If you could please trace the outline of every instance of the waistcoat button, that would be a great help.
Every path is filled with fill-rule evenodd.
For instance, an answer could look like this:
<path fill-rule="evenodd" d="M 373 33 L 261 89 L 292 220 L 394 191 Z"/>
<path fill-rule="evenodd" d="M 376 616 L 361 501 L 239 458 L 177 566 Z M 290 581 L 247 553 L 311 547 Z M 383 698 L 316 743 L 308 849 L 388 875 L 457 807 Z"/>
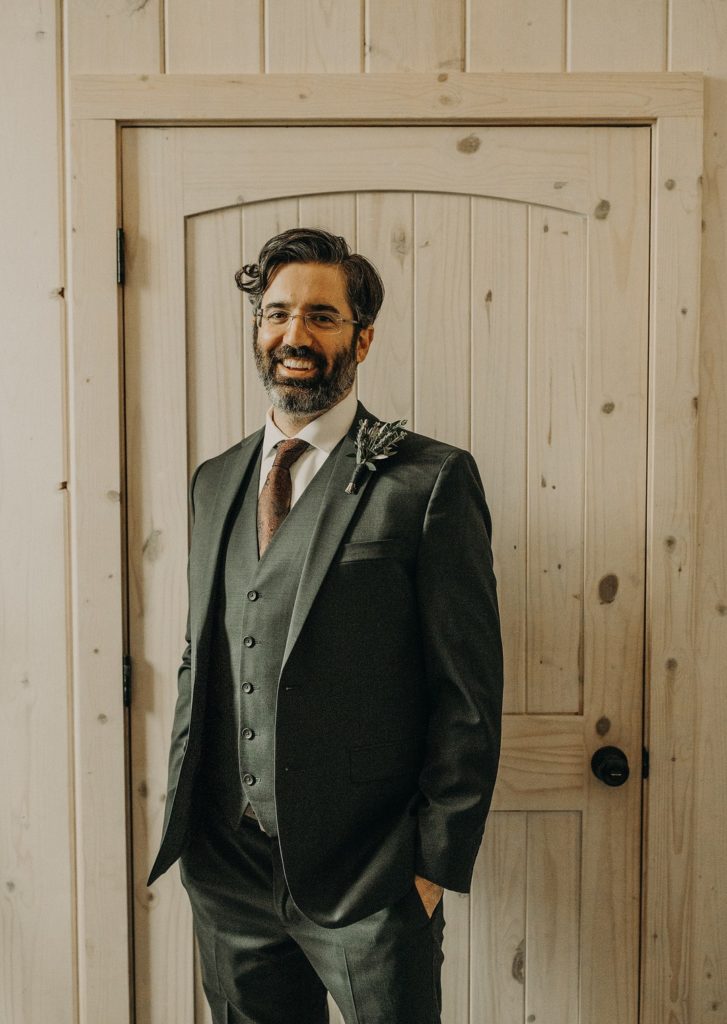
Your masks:
<path fill-rule="evenodd" d="M 245 694 L 249 694 L 252 693 L 254 688 L 252 683 L 245 681 L 242 685 L 242 689 Z"/>
<path fill-rule="evenodd" d="M 255 776 L 247 772 L 243 777 L 242 781 L 245 785 L 250 786 L 254 785 L 257 780 L 256 780 Z"/>
<path fill-rule="evenodd" d="M 247 740 L 251 740 L 255 734 L 251 728 L 247 727 L 242 730 L 242 736 Z"/>
<path fill-rule="evenodd" d="M 255 639 L 250 636 L 244 636 L 243 643 L 246 648 L 252 648 L 255 644 Z"/>
<path fill-rule="evenodd" d="M 250 601 L 255 601 L 259 598 L 259 594 L 256 590 L 252 590 L 248 592 L 247 596 Z"/>

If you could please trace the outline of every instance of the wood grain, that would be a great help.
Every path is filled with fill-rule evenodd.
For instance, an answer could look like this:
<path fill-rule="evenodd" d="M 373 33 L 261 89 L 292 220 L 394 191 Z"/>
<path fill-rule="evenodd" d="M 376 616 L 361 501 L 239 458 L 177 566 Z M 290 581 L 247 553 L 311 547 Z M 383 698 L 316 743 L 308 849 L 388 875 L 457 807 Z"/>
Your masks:
<path fill-rule="evenodd" d="M 361 0 L 296 0 L 295 4 L 286 0 L 266 0 L 265 69 L 268 73 L 327 72 L 358 72 L 362 71 Z"/>
<path fill-rule="evenodd" d="M 582 711 L 583 582 L 585 483 L 585 442 L 584 423 L 587 349 L 586 262 L 587 244 L 585 220 L 559 211 L 530 207 L 529 238 L 528 493 L 528 568 L 527 709 L 532 712 L 577 713 Z"/>
<path fill-rule="evenodd" d="M 727 260 L 727 135 L 723 129 L 727 119 L 727 10 L 716 0 L 695 3 L 675 0 L 669 6 L 670 70 L 676 71 L 687 66 L 701 68 L 708 74 L 705 84 L 704 167 L 698 433 L 699 468 L 697 522 L 698 545 L 695 622 L 696 652 L 694 697 L 697 702 L 694 743 L 694 818 L 693 853 L 690 871 L 694 877 L 685 1017 L 692 1020 L 722 1013 L 727 1002 L 727 897 L 723 883 L 724 852 L 727 848 L 727 789 L 714 781 L 722 777 L 727 759 L 727 703 L 724 699 L 723 667 L 727 661 L 727 636 L 724 629 L 727 610 L 727 537 L 722 526 L 727 518 L 727 490 L 724 471 L 724 455 L 727 445 L 727 364 L 724 339 L 727 334 L 727 300 L 724 283 Z"/>
<path fill-rule="evenodd" d="M 470 198 L 463 196 L 418 194 L 414 201 L 415 302 L 414 339 L 415 376 L 413 426 L 419 432 L 467 449 L 470 443 L 470 373 L 471 363 L 470 340 Z"/>
<path fill-rule="evenodd" d="M 578 0 L 569 6 L 570 18 L 568 37 L 567 70 L 573 71 L 609 69 L 615 71 L 660 71 L 666 69 L 667 7 L 663 0 L 640 0 L 639 4 L 624 0 L 610 0 L 607 5 L 594 0 Z"/>
<path fill-rule="evenodd" d="M 510 714 L 526 712 L 527 548 L 527 444 L 527 209 L 526 205 L 479 198 L 472 200 L 472 282 L 471 305 L 472 339 L 472 427 L 471 450 L 479 466 L 493 522 L 493 554 L 498 593 L 505 671 L 504 712 Z"/>
<path fill-rule="evenodd" d="M 485 838 L 476 863 L 471 901 L 471 987 L 472 1005 L 477 1011 L 473 1024 L 485 1021 L 519 1024 L 524 1021 L 525 993 L 527 902 L 527 816 L 524 812 L 493 812 L 487 822 Z"/>
<path fill-rule="evenodd" d="M 448 71 L 437 73 L 379 73 L 368 75 L 311 74 L 239 75 L 124 75 L 74 74 L 70 84 L 72 109 L 75 117 L 106 117 L 144 122 L 171 120 L 250 123 L 312 121 L 322 118 L 348 124 L 395 119 L 406 122 L 457 120 L 467 123 L 593 123 L 702 115 L 702 77 L 694 72 L 669 75 L 654 73 L 526 73 L 502 75 L 489 73 Z"/>
<path fill-rule="evenodd" d="M 69 68 L 72 74 L 144 73 L 149 74 L 165 71 L 163 52 L 163 0 L 69 0 L 67 7 L 68 28 L 67 53 Z"/>
<path fill-rule="evenodd" d="M 375 326 L 374 342 L 367 358 L 358 370 L 358 393 L 361 400 L 378 415 L 390 420 L 405 418 L 411 424 L 414 405 L 414 196 L 404 192 L 361 193 L 358 198 L 358 251 L 372 260 L 380 273 L 385 287 L 385 299 Z"/>
<path fill-rule="evenodd" d="M 417 0 L 416 4 L 392 3 L 387 0 L 366 0 L 366 70 L 372 72 L 458 71 L 463 69 L 464 5 L 461 0 Z"/>
<path fill-rule="evenodd" d="M 235 207 L 187 219 L 185 235 L 186 277 L 187 425 L 188 453 L 187 462 L 190 473 L 201 462 L 219 453 L 240 440 L 244 418 L 242 406 L 242 351 L 243 317 L 247 300 L 235 285 L 234 274 L 242 263 L 241 219 Z"/>
<path fill-rule="evenodd" d="M 0 180 L 3 184 L 3 229 L 0 241 L 3 370 L 0 376 L 0 533 L 3 543 L 0 577 L 0 775 L 0 1020 L 9 1024 L 35 1024 L 36 1020 L 75 1024 L 76 998 L 73 784 L 70 672 L 71 638 L 67 632 L 67 540 L 69 508 L 65 386 L 67 381 L 63 249 L 62 113 L 56 91 L 61 56 L 56 44 L 60 12 L 56 3 L 43 0 L 32 5 L 16 4 L 4 8 L 0 50 L 0 127 L 5 144 L 0 149 Z"/>
<path fill-rule="evenodd" d="M 645 997 L 644 1024 L 656 1024 L 671 1016 L 675 1024 L 685 1024 L 691 965 L 691 924 L 695 910 L 695 843 L 699 826 L 694 796 L 698 707 L 694 686 L 697 657 L 695 642 L 695 571 L 697 556 L 698 452 L 699 319 L 689 313 L 698 308 L 700 294 L 698 269 L 701 240 L 702 123 L 689 119 L 682 124 L 659 125 L 652 183 L 655 204 L 651 228 L 656 262 L 651 325 L 653 355 L 649 365 L 650 425 L 648 510 L 651 544 L 647 604 L 652 625 L 647 656 L 647 669 L 650 679 L 647 742 L 655 769 L 650 776 L 645 875 L 650 896 L 644 917 L 642 986 Z M 664 246 L 679 256 L 671 261 L 663 262 Z M 654 475 L 654 465 L 661 460 L 670 471 Z"/>
<path fill-rule="evenodd" d="M 165 69 L 167 73 L 253 73 L 262 71 L 263 35 L 262 0 L 165 0 L 165 36 L 166 54 Z"/>
<path fill-rule="evenodd" d="M 564 71 L 566 58 L 566 24 L 567 6 L 559 0 L 511 0 L 507 4 L 485 0 L 469 0 L 469 16 L 467 30 L 467 55 L 466 70 L 470 72 L 517 72 Z"/>
<path fill-rule="evenodd" d="M 72 310 L 69 373 L 71 518 L 70 527 L 74 718 L 75 819 L 78 950 L 78 1003 L 80 1024 L 127 1024 L 130 1020 L 128 907 L 130 879 L 126 845 L 127 823 L 126 769 L 128 744 L 120 678 L 124 646 L 124 579 L 122 575 L 122 440 L 119 413 L 121 400 L 119 295 L 116 280 L 115 246 L 108 245 L 117 228 L 116 127 L 113 121 L 83 122 L 72 124 L 71 289 Z"/>
<path fill-rule="evenodd" d="M 186 564 L 188 539 L 187 365 L 185 339 L 185 247 L 179 136 L 173 132 L 128 130 L 124 134 L 124 226 L 127 242 L 127 287 L 125 292 L 126 440 L 128 504 L 129 645 L 135 672 L 135 692 L 131 712 L 132 812 L 134 859 L 136 1021 L 140 1024 L 173 1024 L 190 1018 L 193 1010 L 192 937 L 191 912 L 175 866 L 149 889 L 145 883 L 161 838 L 166 793 L 169 740 L 177 694 L 177 671 L 182 653 L 187 612 Z M 197 408 L 214 420 L 216 407 Z M 150 173 L 134 173 L 141 162 Z"/>

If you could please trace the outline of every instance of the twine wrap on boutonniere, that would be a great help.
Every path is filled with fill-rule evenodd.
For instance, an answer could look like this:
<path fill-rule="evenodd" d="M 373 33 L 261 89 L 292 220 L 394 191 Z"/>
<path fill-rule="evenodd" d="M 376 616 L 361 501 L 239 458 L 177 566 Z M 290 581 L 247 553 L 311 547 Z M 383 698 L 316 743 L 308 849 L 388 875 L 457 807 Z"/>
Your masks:
<path fill-rule="evenodd" d="M 397 452 L 396 446 L 408 433 L 401 428 L 407 423 L 406 419 L 390 422 L 374 421 L 370 427 L 367 419 L 361 419 L 359 423 L 356 441 L 356 464 L 351 480 L 345 489 L 347 494 L 356 494 L 366 473 L 377 471 L 376 461 L 386 459 Z"/>

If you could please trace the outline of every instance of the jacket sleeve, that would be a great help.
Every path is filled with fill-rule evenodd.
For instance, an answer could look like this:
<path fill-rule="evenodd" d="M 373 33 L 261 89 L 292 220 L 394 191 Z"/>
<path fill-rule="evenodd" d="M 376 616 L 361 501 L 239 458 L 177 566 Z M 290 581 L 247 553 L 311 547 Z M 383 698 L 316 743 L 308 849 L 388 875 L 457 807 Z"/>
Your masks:
<path fill-rule="evenodd" d="M 491 520 L 477 466 L 470 453 L 457 450 L 446 457 L 428 502 L 417 560 L 417 596 L 422 629 L 424 661 L 430 708 L 425 759 L 419 782 L 422 797 L 418 811 L 418 845 L 416 873 L 451 890 L 469 892 L 474 864 L 481 842 L 496 778 L 500 746 L 503 678 L 502 645 L 491 544 Z"/>

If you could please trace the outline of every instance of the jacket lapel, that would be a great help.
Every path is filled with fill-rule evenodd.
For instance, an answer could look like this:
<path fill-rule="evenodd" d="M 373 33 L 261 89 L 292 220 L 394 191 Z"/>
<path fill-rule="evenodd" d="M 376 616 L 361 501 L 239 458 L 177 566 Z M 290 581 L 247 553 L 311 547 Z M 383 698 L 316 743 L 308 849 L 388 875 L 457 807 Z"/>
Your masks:
<path fill-rule="evenodd" d="M 240 446 L 228 452 L 220 467 L 214 503 L 208 526 L 201 536 L 198 563 L 202 574 L 199 587 L 195 588 L 198 609 L 203 613 L 195 617 L 195 634 L 193 642 L 197 646 L 211 607 L 214 583 L 222 538 L 226 520 L 238 492 L 260 450 L 264 435 L 263 427 L 242 441 Z"/>
<path fill-rule="evenodd" d="M 301 631 L 317 593 L 362 497 L 374 474 L 368 474 L 361 483 L 356 494 L 348 494 L 345 489 L 353 474 L 356 450 L 355 439 L 360 418 L 366 418 L 371 424 L 375 419 L 359 401 L 355 418 L 349 431 L 331 456 L 335 461 L 318 514 L 304 564 L 291 618 L 281 671 L 284 667 Z"/>

